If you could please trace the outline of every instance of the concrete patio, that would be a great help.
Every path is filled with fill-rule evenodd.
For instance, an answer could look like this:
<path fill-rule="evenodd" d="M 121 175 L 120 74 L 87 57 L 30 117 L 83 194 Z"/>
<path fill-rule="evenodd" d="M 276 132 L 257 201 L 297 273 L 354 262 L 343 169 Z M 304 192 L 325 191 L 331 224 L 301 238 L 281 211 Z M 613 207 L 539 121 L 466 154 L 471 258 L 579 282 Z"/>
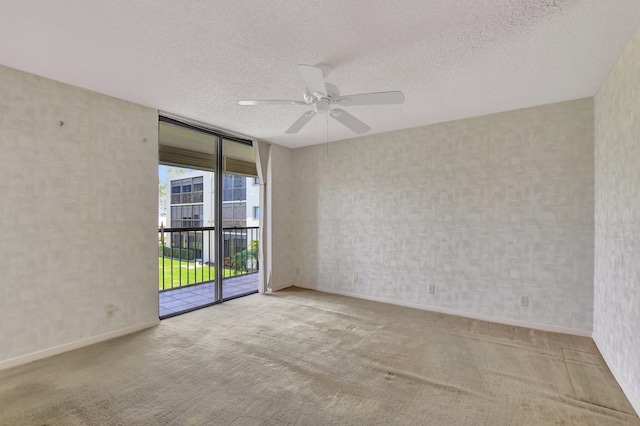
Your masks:
<path fill-rule="evenodd" d="M 189 286 L 163 291 L 159 293 L 159 316 L 161 318 L 197 308 L 214 302 L 214 282 L 208 282 L 206 283 Z M 226 299 L 258 292 L 259 275 L 255 273 L 235 277 L 225 278 L 223 281 L 223 299 Z"/>

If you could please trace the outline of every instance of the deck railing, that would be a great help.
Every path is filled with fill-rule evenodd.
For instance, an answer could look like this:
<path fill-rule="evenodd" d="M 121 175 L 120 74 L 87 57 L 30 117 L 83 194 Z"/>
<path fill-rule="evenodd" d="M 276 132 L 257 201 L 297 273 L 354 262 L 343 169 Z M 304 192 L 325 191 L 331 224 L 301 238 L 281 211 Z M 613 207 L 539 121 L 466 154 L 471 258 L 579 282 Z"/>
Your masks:
<path fill-rule="evenodd" d="M 218 270 L 222 270 L 225 278 L 253 273 L 259 271 L 259 227 L 243 227 L 223 228 L 222 234 L 224 251 L 223 264 L 220 269 L 215 263 L 215 227 L 167 228 L 160 227 L 159 232 L 159 291 L 213 281 Z"/>

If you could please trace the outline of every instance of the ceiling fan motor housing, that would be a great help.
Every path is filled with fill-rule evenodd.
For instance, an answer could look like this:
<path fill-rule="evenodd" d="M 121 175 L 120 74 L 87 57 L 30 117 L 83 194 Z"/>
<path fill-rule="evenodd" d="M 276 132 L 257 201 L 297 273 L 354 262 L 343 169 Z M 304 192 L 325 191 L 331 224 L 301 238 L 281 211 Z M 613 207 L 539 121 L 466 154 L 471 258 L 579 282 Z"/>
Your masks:
<path fill-rule="evenodd" d="M 303 97 L 306 102 L 310 104 L 316 103 L 321 101 L 326 100 L 332 103 L 336 102 L 340 95 L 339 89 L 334 85 L 330 83 L 325 83 L 326 89 L 326 94 L 315 93 L 313 94 L 306 87 L 303 93 Z"/>
<path fill-rule="evenodd" d="M 330 100 L 326 98 L 321 98 L 323 99 L 318 100 L 313 104 L 314 106 L 314 110 L 319 113 L 325 113 L 329 111 L 330 109 L 331 102 Z"/>

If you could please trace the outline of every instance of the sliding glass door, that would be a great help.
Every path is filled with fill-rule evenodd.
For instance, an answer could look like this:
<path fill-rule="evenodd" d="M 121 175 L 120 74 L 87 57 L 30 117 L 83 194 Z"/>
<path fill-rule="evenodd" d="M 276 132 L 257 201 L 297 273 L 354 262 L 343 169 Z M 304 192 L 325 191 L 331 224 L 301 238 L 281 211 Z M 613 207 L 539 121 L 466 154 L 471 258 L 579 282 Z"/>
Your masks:
<path fill-rule="evenodd" d="M 223 260 L 226 268 L 223 278 L 222 295 L 225 300 L 257 292 L 259 279 L 259 214 L 260 210 L 259 199 L 259 185 L 254 157 L 253 147 L 234 141 L 223 139 L 224 167 L 222 194 L 222 218 Z"/>
<path fill-rule="evenodd" d="M 159 127 L 159 246 L 159 315 L 164 318 L 215 304 L 227 299 L 257 292 L 257 231 L 253 230 L 259 210 L 251 185 L 255 182 L 255 166 L 252 146 L 249 141 L 233 140 L 205 127 L 161 116 Z M 254 286 L 250 286 L 253 276 L 256 281 Z"/>

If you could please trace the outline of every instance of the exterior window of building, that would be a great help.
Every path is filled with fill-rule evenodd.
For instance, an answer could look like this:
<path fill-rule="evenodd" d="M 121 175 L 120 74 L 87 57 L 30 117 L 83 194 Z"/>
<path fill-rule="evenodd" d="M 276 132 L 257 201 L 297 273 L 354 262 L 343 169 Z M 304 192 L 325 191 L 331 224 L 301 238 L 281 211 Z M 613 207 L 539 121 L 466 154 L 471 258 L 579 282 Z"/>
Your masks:
<path fill-rule="evenodd" d="M 171 227 L 174 228 L 197 227 L 203 227 L 203 205 L 183 205 L 181 206 L 171 206 Z"/>
<path fill-rule="evenodd" d="M 242 227 L 246 226 L 247 212 L 246 213 L 247 182 L 250 180 L 244 176 L 238 176 L 227 174 L 223 175 L 223 206 L 222 211 L 223 227 Z"/>
<path fill-rule="evenodd" d="M 179 204 L 180 202 L 180 180 L 175 180 L 171 182 L 171 204 Z"/>
<path fill-rule="evenodd" d="M 184 234 L 180 234 L 174 233 L 171 235 L 172 247 L 175 248 L 188 249 L 192 250 L 194 255 L 196 259 L 202 258 L 203 250 L 203 234 L 200 232 L 193 234 L 186 233 Z"/>
<path fill-rule="evenodd" d="M 223 180 L 223 201 L 246 201 L 246 177 L 233 175 L 225 174 Z"/>
<path fill-rule="evenodd" d="M 193 178 L 193 201 L 191 202 L 198 203 L 202 203 L 203 201 L 203 177 L 201 176 L 199 177 Z"/>
<path fill-rule="evenodd" d="M 247 249 L 247 238 L 246 231 L 235 231 L 231 230 L 224 233 L 224 257 L 229 257 L 233 253 L 237 253 Z"/>
<path fill-rule="evenodd" d="M 176 180 L 171 181 L 171 204 L 178 204 L 203 203 L 203 176 Z"/>
<path fill-rule="evenodd" d="M 222 217 L 223 221 L 223 227 L 242 227 L 246 226 L 246 202 L 234 202 L 232 203 L 227 203 L 223 205 Z"/>
<path fill-rule="evenodd" d="M 253 209 L 253 215 L 254 219 L 259 219 L 260 217 L 260 211 L 259 206 L 254 206 Z"/>
<path fill-rule="evenodd" d="M 254 178 L 254 185 L 259 185 L 259 178 Z"/>
<path fill-rule="evenodd" d="M 203 203 L 203 176 L 191 178 L 179 179 L 171 181 L 171 222 L 170 226 L 174 228 L 199 227 L 204 226 L 203 215 L 203 205 L 198 203 Z"/>

